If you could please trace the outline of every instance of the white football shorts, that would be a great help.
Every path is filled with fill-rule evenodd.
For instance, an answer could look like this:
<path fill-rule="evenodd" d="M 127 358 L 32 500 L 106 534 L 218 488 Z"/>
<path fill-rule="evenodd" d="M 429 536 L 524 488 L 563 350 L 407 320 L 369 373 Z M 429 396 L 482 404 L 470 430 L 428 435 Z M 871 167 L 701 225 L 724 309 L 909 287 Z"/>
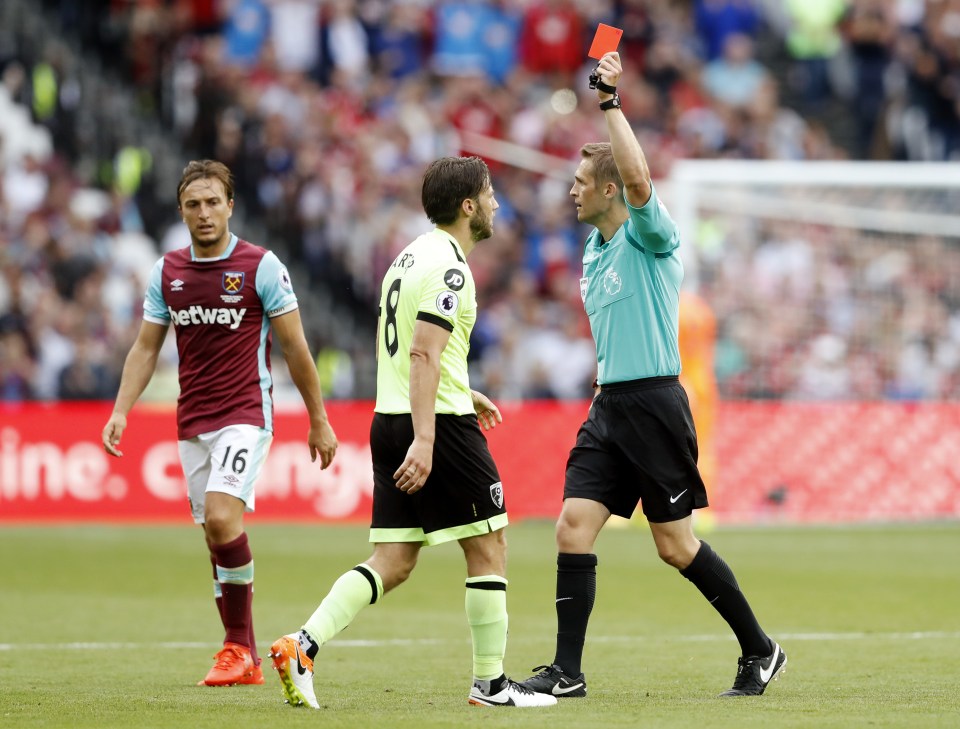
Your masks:
<path fill-rule="evenodd" d="M 190 439 L 178 441 L 179 455 L 186 479 L 191 512 L 195 523 L 203 524 L 205 520 L 205 496 L 208 491 L 222 492 L 237 497 L 245 503 L 245 512 L 253 512 L 255 508 L 254 486 L 266 459 L 272 440 L 272 433 L 260 427 L 245 424 L 229 426 L 213 432 L 201 434 Z"/>

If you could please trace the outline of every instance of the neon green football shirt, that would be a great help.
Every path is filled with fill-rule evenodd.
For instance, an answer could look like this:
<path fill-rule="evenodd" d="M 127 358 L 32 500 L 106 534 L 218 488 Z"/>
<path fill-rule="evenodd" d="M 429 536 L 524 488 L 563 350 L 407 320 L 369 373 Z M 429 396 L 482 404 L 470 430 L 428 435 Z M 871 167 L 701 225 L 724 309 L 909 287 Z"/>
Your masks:
<path fill-rule="evenodd" d="M 386 414 L 410 413 L 409 375 L 410 371 L 410 350 L 415 322 L 420 319 L 447 329 L 451 334 L 440 360 L 440 378 L 435 409 L 438 414 L 474 414 L 467 367 L 470 335 L 477 316 L 475 284 L 462 249 L 454 237 L 438 228 L 413 240 L 394 260 L 383 279 L 379 309 L 379 323 L 376 412 Z"/>

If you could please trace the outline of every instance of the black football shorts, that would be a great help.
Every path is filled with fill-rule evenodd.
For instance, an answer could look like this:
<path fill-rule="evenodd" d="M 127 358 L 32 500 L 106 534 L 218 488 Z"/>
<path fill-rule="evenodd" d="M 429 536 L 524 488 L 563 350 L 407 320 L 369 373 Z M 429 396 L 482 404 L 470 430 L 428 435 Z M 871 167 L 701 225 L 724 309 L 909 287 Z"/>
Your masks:
<path fill-rule="evenodd" d="M 373 506 L 370 541 L 375 543 L 414 542 L 431 545 L 496 531 L 507 524 L 506 504 L 499 474 L 475 415 L 437 415 L 432 470 L 423 487 L 412 495 L 398 490 L 393 474 L 402 463 L 413 440 L 412 418 L 409 414 L 386 414 L 374 413 L 370 437 L 374 474 Z"/>
<path fill-rule="evenodd" d="M 697 466 L 698 450 L 695 428 L 687 396 L 677 377 L 657 377 L 621 383 L 604 384 L 592 403 L 587 419 L 582 425 L 566 465 L 564 498 L 584 498 L 602 503 L 614 514 L 630 519 L 639 501 L 648 522 L 672 522 L 690 515 L 692 510 L 708 506 L 706 490 Z"/>

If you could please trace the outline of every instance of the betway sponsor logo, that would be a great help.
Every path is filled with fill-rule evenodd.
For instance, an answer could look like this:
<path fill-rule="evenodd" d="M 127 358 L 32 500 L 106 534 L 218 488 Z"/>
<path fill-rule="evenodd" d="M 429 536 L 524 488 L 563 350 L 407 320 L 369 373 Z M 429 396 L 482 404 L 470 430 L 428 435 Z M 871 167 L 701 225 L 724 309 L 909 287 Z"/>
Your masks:
<path fill-rule="evenodd" d="M 168 307 L 169 313 L 173 322 L 181 326 L 208 324 L 216 324 L 229 325 L 229 328 L 234 330 L 238 328 L 246 312 L 246 308 L 206 308 L 198 306 L 192 306 L 187 309 L 178 310 Z"/>

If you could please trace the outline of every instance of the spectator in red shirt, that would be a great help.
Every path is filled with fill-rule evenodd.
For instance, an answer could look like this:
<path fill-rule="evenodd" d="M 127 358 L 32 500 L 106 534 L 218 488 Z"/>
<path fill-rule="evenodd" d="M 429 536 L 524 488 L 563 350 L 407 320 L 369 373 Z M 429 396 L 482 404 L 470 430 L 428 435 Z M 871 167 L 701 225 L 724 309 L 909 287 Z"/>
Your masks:
<path fill-rule="evenodd" d="M 521 59 L 526 69 L 535 73 L 571 73 L 577 70 L 585 60 L 584 29 L 583 21 L 572 0 L 542 0 L 529 8 L 525 14 L 521 36 Z"/>

